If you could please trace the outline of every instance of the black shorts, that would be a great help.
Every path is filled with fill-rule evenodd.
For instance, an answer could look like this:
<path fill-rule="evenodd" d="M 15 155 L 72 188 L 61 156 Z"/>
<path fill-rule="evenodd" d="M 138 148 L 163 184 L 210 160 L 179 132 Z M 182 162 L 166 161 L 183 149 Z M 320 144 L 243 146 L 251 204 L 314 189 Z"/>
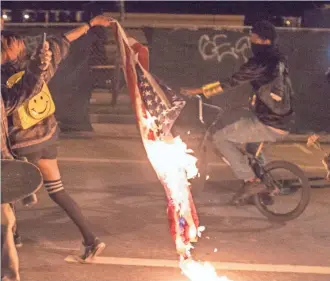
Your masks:
<path fill-rule="evenodd" d="M 57 144 L 53 144 L 47 146 L 41 150 L 37 152 L 35 152 L 28 154 L 24 155 L 27 159 L 28 161 L 32 163 L 36 163 L 41 159 L 56 159 L 57 157 Z"/>

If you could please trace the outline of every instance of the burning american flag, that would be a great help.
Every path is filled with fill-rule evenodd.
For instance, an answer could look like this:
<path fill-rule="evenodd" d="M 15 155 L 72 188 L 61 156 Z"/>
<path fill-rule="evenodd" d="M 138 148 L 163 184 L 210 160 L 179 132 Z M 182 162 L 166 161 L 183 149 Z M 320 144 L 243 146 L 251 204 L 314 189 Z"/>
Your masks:
<path fill-rule="evenodd" d="M 193 242 L 196 242 L 204 228 L 199 226 L 199 222 L 195 206 L 191 195 L 189 179 L 195 177 L 198 173 L 196 166 L 196 159 L 183 141 L 178 137 L 173 138 L 170 130 L 185 104 L 172 90 L 155 77 L 149 73 L 149 53 L 147 48 L 132 38 L 128 38 L 119 23 L 115 21 L 113 28 L 120 52 L 124 74 L 130 96 L 136 115 L 136 119 L 144 146 L 148 157 L 156 173 L 166 192 L 168 202 L 167 211 L 170 229 L 177 251 L 180 256 L 180 266 L 184 274 L 191 280 L 204 280 L 208 281 L 223 280 L 217 276 L 213 267 L 209 264 L 202 264 L 191 260 L 190 250 Z"/>

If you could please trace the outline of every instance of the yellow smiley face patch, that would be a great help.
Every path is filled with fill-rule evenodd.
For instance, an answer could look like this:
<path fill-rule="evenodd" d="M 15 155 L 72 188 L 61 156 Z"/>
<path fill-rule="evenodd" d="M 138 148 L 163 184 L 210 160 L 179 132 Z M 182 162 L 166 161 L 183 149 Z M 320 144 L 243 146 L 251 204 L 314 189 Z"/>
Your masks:
<path fill-rule="evenodd" d="M 48 116 L 51 110 L 51 103 L 52 105 L 51 97 L 49 93 L 46 88 L 47 88 L 46 84 L 44 84 L 42 89 L 40 93 L 36 96 L 30 99 L 28 103 L 28 111 L 31 117 L 37 120 L 41 120 Z"/>
<path fill-rule="evenodd" d="M 51 115 L 55 112 L 55 105 L 52 99 L 51 94 L 48 87 L 46 83 L 44 83 L 42 88 L 40 92 L 36 95 L 31 98 L 18 108 L 12 113 L 14 126 L 19 127 L 25 129 L 29 128 L 38 123 L 42 120 Z M 24 74 L 24 70 L 15 74 L 9 78 L 6 84 L 8 88 L 12 88 L 17 83 L 21 80 Z"/>

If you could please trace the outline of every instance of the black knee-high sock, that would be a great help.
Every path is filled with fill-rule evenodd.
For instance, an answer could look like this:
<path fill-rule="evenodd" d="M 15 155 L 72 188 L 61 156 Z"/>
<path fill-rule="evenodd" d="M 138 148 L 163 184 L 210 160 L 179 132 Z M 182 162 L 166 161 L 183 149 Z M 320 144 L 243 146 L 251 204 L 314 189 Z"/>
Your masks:
<path fill-rule="evenodd" d="M 84 239 L 85 245 L 91 245 L 94 241 L 96 237 L 95 236 L 90 229 L 90 228 L 86 219 L 83 215 L 78 205 L 70 196 L 64 189 L 61 179 L 53 181 L 44 181 L 44 185 L 51 199 L 58 205 L 63 209 L 76 225 L 79 229 Z"/>

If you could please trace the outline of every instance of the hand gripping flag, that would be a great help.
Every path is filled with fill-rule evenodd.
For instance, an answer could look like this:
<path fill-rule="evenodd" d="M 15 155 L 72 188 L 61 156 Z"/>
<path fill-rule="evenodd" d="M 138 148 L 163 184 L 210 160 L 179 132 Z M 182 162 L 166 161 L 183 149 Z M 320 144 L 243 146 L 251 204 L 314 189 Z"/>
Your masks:
<path fill-rule="evenodd" d="M 195 165 L 197 159 L 191 155 L 189 150 L 179 137 L 173 138 L 171 131 L 172 126 L 185 105 L 185 101 L 181 99 L 167 86 L 161 81 L 149 72 L 149 53 L 148 48 L 142 45 L 133 38 L 128 38 L 120 25 L 116 22 L 113 29 L 120 52 L 123 70 L 128 89 L 133 107 L 135 111 L 136 119 L 143 143 L 149 159 L 156 173 L 166 192 L 168 202 L 167 211 L 171 234 L 175 242 L 177 250 L 181 257 L 189 257 L 190 253 L 191 243 L 196 241 L 199 230 L 199 222 L 196 210 L 191 194 L 188 179 L 197 175 L 197 169 Z"/>

